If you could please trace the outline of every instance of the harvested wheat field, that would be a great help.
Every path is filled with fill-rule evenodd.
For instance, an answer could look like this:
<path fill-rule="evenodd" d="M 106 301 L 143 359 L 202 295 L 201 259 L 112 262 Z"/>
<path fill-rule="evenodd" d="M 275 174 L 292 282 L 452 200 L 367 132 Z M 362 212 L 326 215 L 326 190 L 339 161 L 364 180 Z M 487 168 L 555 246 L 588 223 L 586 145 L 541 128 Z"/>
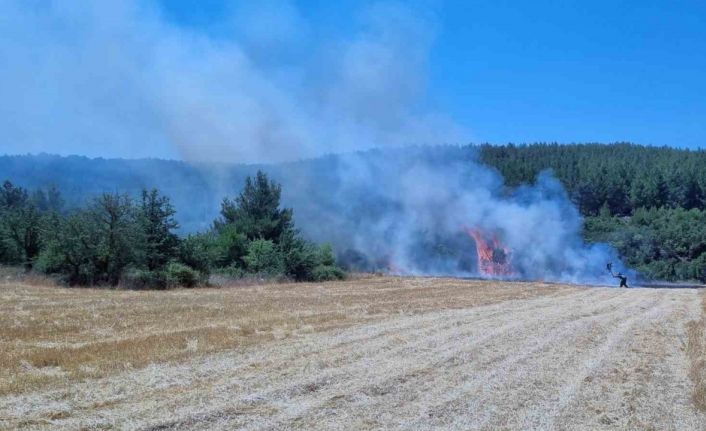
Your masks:
<path fill-rule="evenodd" d="M 621 289 L 576 287 L 546 284 L 423 278 L 369 277 L 342 282 L 318 284 L 280 284 L 210 289 L 141 292 L 51 287 L 10 280 L 0 284 L 0 428 L 7 429 L 524 429 L 605 429 L 706 430 L 706 297 L 695 289 Z"/>

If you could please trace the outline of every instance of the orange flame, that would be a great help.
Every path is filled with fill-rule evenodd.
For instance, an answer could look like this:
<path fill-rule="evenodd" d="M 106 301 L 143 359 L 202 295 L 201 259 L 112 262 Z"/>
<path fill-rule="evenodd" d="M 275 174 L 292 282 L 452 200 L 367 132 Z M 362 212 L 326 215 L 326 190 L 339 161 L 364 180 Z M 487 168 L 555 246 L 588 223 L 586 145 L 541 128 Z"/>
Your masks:
<path fill-rule="evenodd" d="M 510 261 L 510 250 L 501 244 L 495 235 L 489 237 L 478 229 L 472 228 L 465 228 L 466 232 L 472 237 L 476 245 L 478 268 L 479 274 L 485 276 L 512 276 L 514 273 Z"/>

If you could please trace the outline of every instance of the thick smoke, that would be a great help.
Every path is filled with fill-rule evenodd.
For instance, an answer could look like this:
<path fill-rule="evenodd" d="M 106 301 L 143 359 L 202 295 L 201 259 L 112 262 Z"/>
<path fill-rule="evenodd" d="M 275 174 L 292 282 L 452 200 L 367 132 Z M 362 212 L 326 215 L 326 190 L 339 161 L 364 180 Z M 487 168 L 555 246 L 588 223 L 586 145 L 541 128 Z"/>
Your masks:
<path fill-rule="evenodd" d="M 175 23 L 155 2 L 132 0 L 118 1 L 11 1 L 0 4 L 0 55 L 4 60 L 0 73 L 0 123 L 9 151 L 76 153 L 92 156 L 124 157 L 167 156 L 202 162 L 277 162 L 383 146 L 458 142 L 466 137 L 460 126 L 431 109 L 425 96 L 428 53 L 435 37 L 432 15 L 392 3 L 375 4 L 353 13 L 351 28 L 334 32 L 308 21 L 291 2 L 239 2 L 211 27 L 195 28 Z"/>
<path fill-rule="evenodd" d="M 0 72 L 0 123 L 8 151 L 70 153 L 98 156 L 174 156 L 206 167 L 206 171 L 223 174 L 224 162 L 282 162 L 342 152 L 347 155 L 311 163 L 312 168 L 280 174 L 301 228 L 314 239 L 333 242 L 339 252 L 366 265 L 408 274 L 477 275 L 474 242 L 464 230 L 471 227 L 497 236 L 509 250 L 516 278 L 593 282 L 606 281 L 605 262 L 618 261 L 613 251 L 604 246 L 586 246 L 580 239 L 581 219 L 558 183 L 548 174 L 540 175 L 535 185 L 508 191 L 498 174 L 469 158 L 460 160 L 442 155 L 455 152 L 420 148 L 401 150 L 393 147 L 466 142 L 470 137 L 467 130 L 436 110 L 427 90 L 429 53 L 433 46 L 436 26 L 433 11 L 388 2 L 370 5 L 352 15 L 350 27 L 334 32 L 307 20 L 293 2 L 240 2 L 221 20 L 204 30 L 176 24 L 154 3 L 138 1 L 92 2 L 63 0 L 58 2 L 8 1 L 0 7 L 0 55 L 6 60 Z M 383 152 L 358 152 L 375 147 L 387 147 Z"/>
<path fill-rule="evenodd" d="M 508 189 L 498 173 L 477 162 L 472 147 L 437 147 L 354 154 L 336 158 L 338 165 L 331 176 L 317 177 L 317 183 L 331 182 L 335 187 L 323 190 L 321 198 L 310 192 L 305 195 L 291 194 L 291 203 L 299 212 L 298 221 L 309 235 L 321 241 L 333 241 L 346 263 L 404 274 L 479 276 L 475 245 L 467 231 L 471 227 L 496 238 L 510 251 L 507 257 L 513 273 L 509 278 L 607 284 L 614 283 L 606 270 L 606 262 L 614 262 L 616 271 L 626 271 L 613 249 L 603 244 L 586 245 L 581 238 L 581 217 L 558 181 L 548 172 L 541 173 L 534 184 Z M 306 189 L 315 190 L 318 184 L 312 183 Z"/>

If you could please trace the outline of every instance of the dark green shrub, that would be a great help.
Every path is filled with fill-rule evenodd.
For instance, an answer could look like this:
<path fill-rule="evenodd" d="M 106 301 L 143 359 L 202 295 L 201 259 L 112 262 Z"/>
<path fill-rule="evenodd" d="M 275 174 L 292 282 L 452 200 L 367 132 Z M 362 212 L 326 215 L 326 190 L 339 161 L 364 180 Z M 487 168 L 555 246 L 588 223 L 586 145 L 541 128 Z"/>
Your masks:
<path fill-rule="evenodd" d="M 340 268 L 336 266 L 330 265 L 317 265 L 313 270 L 311 280 L 319 282 L 323 281 L 342 280 L 345 278 L 345 272 Z"/>
<path fill-rule="evenodd" d="M 190 288 L 198 285 L 200 281 L 200 276 L 199 272 L 183 264 L 176 262 L 171 262 L 165 267 L 166 282 L 169 287 L 186 287 Z"/>
<path fill-rule="evenodd" d="M 99 247 L 101 243 L 101 233 L 87 210 L 80 210 L 58 219 L 51 229 L 47 229 L 44 242 L 44 247 L 36 260 L 36 270 L 48 274 L 58 274 L 64 282 L 71 286 L 80 285 L 105 284 L 105 280 L 101 278 L 101 272 L 98 265 L 105 263 L 99 259 Z"/>
<path fill-rule="evenodd" d="M 283 260 L 285 276 L 296 281 L 306 281 L 311 279 L 313 268 L 317 265 L 318 259 L 318 249 L 310 243 L 300 238 L 293 232 L 293 231 L 289 231 L 280 238 L 279 249 Z"/>
<path fill-rule="evenodd" d="M 277 276 L 282 274 L 284 269 L 283 260 L 281 255 L 272 241 L 263 239 L 259 239 L 250 242 L 247 253 L 244 258 L 248 271 L 254 274 L 259 274 L 271 276 Z"/>
<path fill-rule="evenodd" d="M 217 275 L 227 278 L 234 279 L 238 279 L 243 278 L 246 274 L 243 268 L 238 266 L 232 265 L 223 268 L 219 268 L 219 269 L 215 271 Z"/>
<path fill-rule="evenodd" d="M 192 268 L 198 271 L 205 277 L 207 277 L 216 259 L 213 244 L 215 237 L 212 231 L 207 233 L 190 234 L 179 243 L 179 261 Z"/>
<path fill-rule="evenodd" d="M 231 265 L 243 266 L 243 258 L 247 252 L 248 246 L 248 240 L 244 233 L 239 232 L 236 226 L 232 224 L 220 226 L 213 243 L 215 264 L 220 267 L 233 266 Z"/>
<path fill-rule="evenodd" d="M 318 257 L 317 255 L 319 265 L 330 266 L 335 266 L 336 264 L 334 255 L 333 250 L 331 244 L 326 243 L 319 246 L 318 251 Z"/>

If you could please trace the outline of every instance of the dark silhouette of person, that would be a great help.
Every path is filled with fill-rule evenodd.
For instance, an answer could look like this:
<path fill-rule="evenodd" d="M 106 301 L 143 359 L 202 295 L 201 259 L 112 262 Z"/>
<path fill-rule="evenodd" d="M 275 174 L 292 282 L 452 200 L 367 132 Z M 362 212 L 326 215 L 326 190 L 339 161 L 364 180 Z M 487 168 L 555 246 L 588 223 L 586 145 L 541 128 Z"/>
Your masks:
<path fill-rule="evenodd" d="M 623 287 L 627 288 L 629 287 L 627 284 L 627 277 L 622 274 L 623 273 L 618 272 L 618 273 L 613 275 L 613 277 L 618 278 L 620 279 L 620 283 L 619 287 Z"/>
<path fill-rule="evenodd" d="M 613 273 L 612 268 L 612 263 L 607 263 L 606 268 L 611 275 L 615 278 L 619 278 L 620 282 L 619 287 L 623 287 L 628 288 L 627 281 L 627 276 L 623 275 L 620 271 L 616 274 Z"/>

